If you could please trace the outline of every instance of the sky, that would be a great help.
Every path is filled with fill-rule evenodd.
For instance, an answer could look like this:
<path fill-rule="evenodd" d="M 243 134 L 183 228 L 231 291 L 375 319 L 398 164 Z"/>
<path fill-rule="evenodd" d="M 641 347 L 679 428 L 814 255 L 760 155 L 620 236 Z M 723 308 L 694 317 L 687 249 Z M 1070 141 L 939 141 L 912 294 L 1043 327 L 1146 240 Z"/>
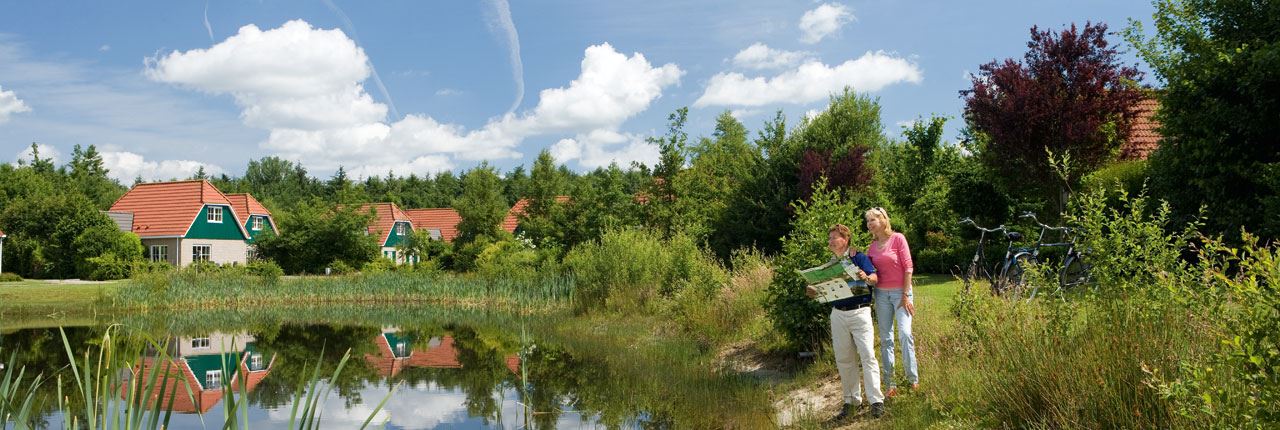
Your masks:
<path fill-rule="evenodd" d="M 464 170 L 486 162 L 502 171 L 528 164 L 545 148 L 570 168 L 584 172 L 614 162 L 655 164 L 659 152 L 645 138 L 666 132 L 667 116 L 680 107 L 690 107 L 688 130 L 692 137 L 710 136 L 716 116 L 728 110 L 754 134 L 781 109 L 792 126 L 824 109 L 831 95 L 847 86 L 879 99 L 886 136 L 900 137 L 903 126 L 928 115 L 950 116 L 946 139 L 956 139 L 963 109 L 959 91 L 969 86 L 969 75 L 989 61 L 1023 57 L 1031 26 L 1058 30 L 1073 23 L 1102 22 L 1119 32 L 1132 18 L 1150 24 L 1154 7 L 1147 0 L 946 1 L 830 0 L 589 1 L 585 0 L 363 1 L 325 0 L 303 1 L 239 0 L 218 1 L 42 2 L 0 0 L 0 163 L 30 158 L 30 144 L 38 143 L 41 155 L 65 163 L 76 145 L 97 145 L 111 174 L 122 182 L 186 178 L 203 166 L 207 173 L 241 175 L 249 161 L 272 155 L 302 163 L 314 177 L 327 178 L 341 166 L 355 177 L 420 174 Z M 1148 71 L 1115 34 L 1126 62 Z"/>

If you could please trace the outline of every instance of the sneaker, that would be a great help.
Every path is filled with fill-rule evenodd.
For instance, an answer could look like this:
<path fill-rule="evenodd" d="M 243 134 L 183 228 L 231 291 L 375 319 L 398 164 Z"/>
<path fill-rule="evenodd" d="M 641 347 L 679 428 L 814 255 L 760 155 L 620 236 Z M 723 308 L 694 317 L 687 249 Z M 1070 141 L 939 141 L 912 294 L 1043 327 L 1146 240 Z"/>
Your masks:
<path fill-rule="evenodd" d="M 891 398 L 895 397 L 899 394 L 898 391 L 897 387 L 891 387 L 885 395 L 886 398 Z"/>
<path fill-rule="evenodd" d="M 855 410 L 854 406 L 850 404 L 844 403 L 841 407 L 839 411 L 831 420 L 833 422 L 839 422 L 845 420 L 849 418 L 854 414 Z"/>
<path fill-rule="evenodd" d="M 870 408 L 870 413 L 873 418 L 880 418 L 885 412 L 884 403 L 873 403 Z"/>

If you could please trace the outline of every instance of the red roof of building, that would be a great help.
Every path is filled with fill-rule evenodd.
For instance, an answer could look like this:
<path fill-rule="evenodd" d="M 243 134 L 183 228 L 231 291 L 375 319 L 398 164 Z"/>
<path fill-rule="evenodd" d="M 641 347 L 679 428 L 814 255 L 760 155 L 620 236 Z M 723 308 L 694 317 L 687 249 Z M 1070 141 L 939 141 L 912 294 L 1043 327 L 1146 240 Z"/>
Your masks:
<path fill-rule="evenodd" d="M 450 242 L 458 235 L 457 226 L 461 222 L 461 218 L 457 211 L 451 208 L 426 208 L 422 209 L 408 209 L 404 211 L 411 219 L 414 226 L 419 229 L 436 229 L 440 230 L 442 240 Z"/>
<path fill-rule="evenodd" d="M 167 401 L 172 394 L 172 403 L 168 404 L 161 400 L 161 408 L 166 408 L 179 413 L 206 413 L 222 399 L 224 392 L 222 386 L 204 387 L 203 379 L 196 376 L 192 371 L 186 360 L 179 358 L 172 358 L 165 361 L 165 366 L 156 374 L 151 391 L 151 397 L 144 404 L 149 406 L 156 405 L 161 393 Z M 239 391 L 241 375 L 247 375 L 245 388 L 246 392 L 254 390 L 269 373 L 274 363 L 274 357 L 266 369 L 258 371 L 249 371 L 242 359 L 239 365 L 239 370 L 232 378 L 231 389 Z M 157 360 L 153 358 L 144 358 L 140 366 L 135 366 L 138 375 L 151 375 Z M 131 387 L 127 386 L 121 388 L 122 398 L 127 398 Z M 191 391 L 188 396 L 188 387 Z"/>
<path fill-rule="evenodd" d="M 0 231 L 0 237 L 6 237 L 6 236 L 3 231 Z"/>
<path fill-rule="evenodd" d="M 458 353 L 452 336 L 442 336 L 438 345 L 424 348 L 415 348 L 409 352 L 409 357 L 396 357 L 385 335 L 378 335 L 374 340 L 379 352 L 377 355 L 367 353 L 364 358 L 379 374 L 385 377 L 392 377 L 397 375 L 403 370 L 410 367 L 433 368 L 463 368 L 462 363 L 458 359 Z M 507 369 L 514 373 L 518 374 L 520 360 L 518 356 L 512 355 L 505 358 L 505 362 Z"/>
<path fill-rule="evenodd" d="M 1159 108 L 1159 102 L 1151 97 L 1137 103 L 1134 108 L 1135 116 L 1131 123 L 1129 140 L 1121 146 L 1120 160 L 1137 160 L 1146 159 L 1152 152 L 1158 148 L 1161 136 L 1158 131 L 1159 123 L 1154 119 L 1154 115 Z"/>
<path fill-rule="evenodd" d="M 523 214 L 529 203 L 529 199 L 523 198 L 519 200 L 511 207 L 502 224 L 502 228 L 509 233 L 513 233 L 517 227 L 519 222 L 519 216 Z M 560 195 L 555 198 L 557 203 L 564 203 L 570 200 L 570 196 Z"/>
<path fill-rule="evenodd" d="M 376 212 L 375 217 L 370 224 L 367 231 L 371 234 L 377 234 L 380 236 L 379 247 L 386 243 L 396 222 L 409 222 L 412 228 L 413 223 L 409 216 L 402 211 L 398 206 L 393 203 L 373 203 L 360 206 L 360 212 L 368 212 L 372 207 Z"/>
<path fill-rule="evenodd" d="M 266 216 L 273 229 L 276 229 L 272 213 L 249 193 L 235 193 L 226 195 L 231 202 L 236 214 L 243 218 L 247 221 L 249 216 Z"/>
<path fill-rule="evenodd" d="M 143 238 L 154 237 L 171 237 L 184 236 L 203 207 L 208 204 L 232 206 L 232 202 L 220 191 L 206 180 L 190 180 L 186 181 L 145 183 L 136 185 L 112 205 L 110 212 L 128 212 L 133 214 L 132 232 Z M 235 220 L 240 230 L 248 236 L 233 206 L 229 217 Z"/>

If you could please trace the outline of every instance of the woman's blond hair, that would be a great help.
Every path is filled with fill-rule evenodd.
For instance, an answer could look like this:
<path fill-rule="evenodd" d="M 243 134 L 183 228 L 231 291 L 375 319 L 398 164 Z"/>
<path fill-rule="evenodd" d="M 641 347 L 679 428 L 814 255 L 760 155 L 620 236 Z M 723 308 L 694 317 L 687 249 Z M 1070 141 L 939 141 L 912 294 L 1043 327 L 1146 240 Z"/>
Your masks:
<path fill-rule="evenodd" d="M 881 207 L 875 207 L 865 211 L 865 216 L 869 218 L 873 217 L 880 220 L 883 226 L 883 232 L 870 232 L 874 235 L 877 233 L 883 233 L 878 236 L 888 236 L 893 233 L 891 221 L 885 209 Z"/>

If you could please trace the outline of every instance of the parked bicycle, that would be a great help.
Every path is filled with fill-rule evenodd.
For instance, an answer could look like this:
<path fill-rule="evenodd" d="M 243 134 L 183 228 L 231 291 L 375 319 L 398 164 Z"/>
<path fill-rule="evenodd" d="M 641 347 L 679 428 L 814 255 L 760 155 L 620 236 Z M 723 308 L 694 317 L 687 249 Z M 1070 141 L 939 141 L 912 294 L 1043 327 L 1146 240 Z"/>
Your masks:
<path fill-rule="evenodd" d="M 960 274 L 966 291 L 970 289 L 974 281 L 980 276 L 989 281 L 993 295 L 1004 296 L 1015 287 L 1014 281 L 1021 282 L 1020 278 L 1014 280 L 1009 277 L 1010 260 L 1024 249 L 1013 246 L 1024 237 L 1021 233 L 1010 230 L 1003 225 L 993 228 L 985 228 L 978 225 L 970 218 L 965 218 L 959 223 L 970 225 L 979 230 L 980 234 L 974 255 L 969 264 Z M 1007 243 L 1005 254 L 1003 258 L 996 262 L 988 262 L 985 248 L 988 235 L 995 235 L 1000 234 Z"/>
<path fill-rule="evenodd" d="M 1076 248 L 1075 239 L 1076 229 L 1069 227 L 1054 227 L 1046 225 L 1040 222 L 1033 212 L 1024 212 L 1021 217 L 1025 219 L 1029 219 L 1041 228 L 1040 236 L 1032 252 L 1032 260 L 1038 261 L 1040 248 L 1066 248 L 1058 275 L 1058 286 L 1059 292 L 1066 292 L 1071 291 L 1078 287 L 1091 283 L 1091 266 L 1085 259 L 1082 251 Z M 1051 231 L 1059 233 L 1058 238 L 1060 242 L 1044 243 L 1046 233 Z M 1030 297 L 1034 297 L 1036 292 L 1033 287 Z"/>

